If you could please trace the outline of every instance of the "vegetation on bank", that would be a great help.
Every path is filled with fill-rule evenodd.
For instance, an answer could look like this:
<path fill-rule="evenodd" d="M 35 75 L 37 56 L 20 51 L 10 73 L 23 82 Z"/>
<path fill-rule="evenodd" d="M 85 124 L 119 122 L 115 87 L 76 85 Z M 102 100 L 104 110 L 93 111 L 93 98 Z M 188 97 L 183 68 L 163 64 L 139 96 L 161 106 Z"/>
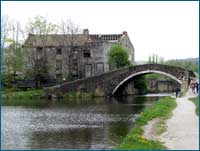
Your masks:
<path fill-rule="evenodd" d="M 94 93 L 90 93 L 82 92 L 76 91 L 78 92 L 70 92 L 66 93 L 63 97 L 65 99 L 78 98 L 94 98 L 96 95 Z"/>
<path fill-rule="evenodd" d="M 2 91 L 2 98 L 1 105 L 6 106 L 31 106 L 40 107 L 49 105 L 50 101 L 44 97 L 43 96 L 43 92 L 40 88 L 40 90 L 36 90 L 20 91 L 13 91 L 9 90 L 5 91 Z M 93 93 L 74 92 L 71 92 L 66 94 L 60 99 L 58 99 L 58 103 L 61 99 L 63 103 L 64 102 L 68 104 L 75 104 L 80 103 L 80 100 L 84 102 L 85 103 L 92 100 L 94 101 L 93 98 L 96 97 Z"/>
<path fill-rule="evenodd" d="M 37 90 L 33 89 L 35 90 L 23 91 L 16 91 L 12 92 L 11 90 L 11 92 L 7 91 L 6 93 L 6 91 L 2 91 L 2 98 L 3 100 L 7 99 L 5 100 L 16 99 L 26 99 L 39 98 L 41 96 L 42 92 L 42 90 L 40 89 Z"/>
<path fill-rule="evenodd" d="M 139 118 L 135 121 L 134 126 L 130 133 L 126 136 L 122 142 L 122 143 L 117 146 L 117 149 L 140 150 L 155 150 L 166 149 L 166 148 L 161 142 L 157 141 L 149 140 L 143 137 L 143 128 L 141 128 L 145 125 L 147 125 L 148 121 L 150 121 L 153 119 L 157 118 L 161 118 L 162 119 L 161 121 L 165 120 L 170 117 L 173 109 L 175 108 L 176 104 L 175 99 L 170 97 L 166 97 L 162 99 L 161 99 L 153 104 L 153 105 L 145 109 L 144 112 L 141 113 Z M 166 129 L 163 129 L 162 124 L 162 123 L 158 125 L 161 127 L 162 127 L 160 130 L 162 132 Z"/>
<path fill-rule="evenodd" d="M 41 89 L 36 89 L 24 91 L 20 90 L 12 89 L 8 89 L 4 91 L 1 91 L 2 95 L 2 100 L 5 100 L 2 102 L 8 101 L 6 100 L 11 100 L 15 101 L 19 99 L 26 100 L 26 99 L 30 100 L 31 99 L 42 98 L 40 97 L 44 98 L 43 95 L 43 90 Z M 88 98 L 93 98 L 97 96 L 93 93 L 89 93 L 83 92 L 76 91 L 78 92 L 69 92 L 65 94 L 62 98 L 65 99 L 71 99 Z"/>
<path fill-rule="evenodd" d="M 47 107 L 49 103 L 49 101 L 45 99 L 35 98 L 36 99 L 25 98 L 27 99 L 21 98 L 23 99 L 2 99 L 1 104 L 3 106 L 17 106 L 32 107 Z"/>
<path fill-rule="evenodd" d="M 199 102 L 199 97 L 197 96 L 198 97 L 188 99 L 190 100 L 195 104 L 196 108 L 196 113 L 199 117 L 199 105 L 198 100 Z"/>

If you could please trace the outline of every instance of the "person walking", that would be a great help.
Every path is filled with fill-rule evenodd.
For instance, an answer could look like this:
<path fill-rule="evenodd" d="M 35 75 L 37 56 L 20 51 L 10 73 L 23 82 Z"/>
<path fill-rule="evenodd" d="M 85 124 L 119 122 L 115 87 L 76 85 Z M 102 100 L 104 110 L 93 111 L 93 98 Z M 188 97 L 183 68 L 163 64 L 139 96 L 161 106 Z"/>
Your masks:
<path fill-rule="evenodd" d="M 178 97 L 180 90 L 180 88 L 178 86 L 175 91 L 176 95 L 176 99 Z"/>
<path fill-rule="evenodd" d="M 199 85 L 197 81 L 195 84 L 196 91 L 198 95 L 198 89 Z"/>
<path fill-rule="evenodd" d="M 194 95 L 195 92 L 195 83 L 193 81 L 191 84 L 191 88 Z"/>

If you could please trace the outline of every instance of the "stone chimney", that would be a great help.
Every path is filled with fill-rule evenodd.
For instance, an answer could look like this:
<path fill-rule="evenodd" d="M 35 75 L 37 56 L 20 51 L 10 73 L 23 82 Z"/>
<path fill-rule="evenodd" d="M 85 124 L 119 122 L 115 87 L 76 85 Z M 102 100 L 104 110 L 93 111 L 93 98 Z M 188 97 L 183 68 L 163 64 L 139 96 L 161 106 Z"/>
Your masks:
<path fill-rule="evenodd" d="M 123 35 L 127 36 L 128 35 L 127 31 L 123 31 Z"/>
<path fill-rule="evenodd" d="M 89 35 L 89 30 L 87 29 L 83 29 L 83 34 L 85 35 Z"/>

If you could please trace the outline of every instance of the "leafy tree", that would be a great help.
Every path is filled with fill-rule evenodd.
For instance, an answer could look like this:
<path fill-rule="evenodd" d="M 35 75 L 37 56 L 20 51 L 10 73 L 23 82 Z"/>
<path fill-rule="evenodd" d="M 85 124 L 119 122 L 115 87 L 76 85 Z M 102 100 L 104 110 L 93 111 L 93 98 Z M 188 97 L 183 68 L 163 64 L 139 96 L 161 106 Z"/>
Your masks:
<path fill-rule="evenodd" d="M 71 19 L 68 19 L 66 22 L 62 20 L 59 26 L 58 25 L 59 32 L 60 34 L 65 35 L 71 35 L 69 36 L 63 36 L 58 39 L 62 41 L 59 41 L 63 44 L 63 48 L 67 51 L 66 60 L 68 63 L 68 68 L 66 69 L 63 77 L 68 77 L 65 79 L 71 80 L 69 79 L 73 80 L 77 79 L 75 77 L 80 75 L 77 75 L 78 71 L 78 66 L 75 66 L 71 60 L 70 57 L 71 57 L 77 54 L 73 52 L 77 51 L 76 50 L 76 46 L 77 46 L 76 42 L 78 39 L 78 38 L 77 34 L 81 34 L 82 30 L 81 30 L 80 26 L 74 23 L 73 23 Z M 66 46 L 66 41 L 69 44 L 67 45 Z M 79 39 L 80 41 L 80 38 Z M 75 73 L 77 74 L 74 74 Z"/>
<path fill-rule="evenodd" d="M 26 26 L 27 33 L 36 34 L 35 37 L 36 39 L 33 38 L 32 41 L 37 40 L 41 42 L 41 50 L 45 51 L 44 52 L 39 60 L 37 57 L 38 55 L 37 49 L 35 52 L 33 49 L 31 50 L 27 50 L 29 53 L 27 59 L 28 57 L 28 61 L 32 69 L 33 70 L 27 70 L 29 73 L 29 74 L 33 75 L 36 85 L 36 87 L 40 87 L 41 80 L 48 76 L 48 68 L 49 68 L 47 64 L 47 54 L 45 49 L 45 42 L 46 44 L 48 34 L 53 34 L 57 32 L 57 27 L 56 25 L 52 23 L 47 21 L 48 20 L 41 16 L 36 16 L 34 19 L 29 21 Z M 33 46 L 31 46 L 31 48 L 35 47 Z M 33 42 L 30 43 L 33 44 Z M 31 73 L 30 71 L 31 71 L 33 72 Z"/>
<path fill-rule="evenodd" d="M 146 76 L 139 76 L 135 78 L 134 81 L 135 88 L 139 91 L 139 94 L 143 94 L 147 93 L 147 81 L 145 77 Z"/>
<path fill-rule="evenodd" d="M 114 44 L 116 45 L 113 45 L 108 53 L 108 62 L 112 70 L 112 68 L 118 68 L 123 67 L 129 65 L 130 65 L 130 61 L 128 59 L 128 53 L 126 49 L 120 45 L 118 44 Z"/>
<path fill-rule="evenodd" d="M 36 34 L 40 36 L 41 35 L 51 34 L 52 32 L 52 34 L 56 32 L 57 32 L 57 27 L 56 25 L 52 23 L 47 21 L 48 20 L 41 16 L 36 16 L 33 20 L 29 20 L 29 21 L 26 26 L 26 28 L 27 32 L 32 34 Z"/>

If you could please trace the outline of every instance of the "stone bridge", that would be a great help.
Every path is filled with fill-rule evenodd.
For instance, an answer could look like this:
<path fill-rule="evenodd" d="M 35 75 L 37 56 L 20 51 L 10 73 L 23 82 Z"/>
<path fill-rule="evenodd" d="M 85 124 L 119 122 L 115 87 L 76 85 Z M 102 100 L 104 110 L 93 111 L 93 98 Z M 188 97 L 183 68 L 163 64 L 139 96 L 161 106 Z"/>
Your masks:
<path fill-rule="evenodd" d="M 191 79 L 195 77 L 195 74 L 191 71 L 181 68 L 173 66 L 164 65 L 158 64 L 143 64 L 145 65 L 140 65 L 129 67 L 121 68 L 117 70 L 111 71 L 100 75 L 82 79 L 50 87 L 44 88 L 44 95 L 47 97 L 61 97 L 65 94 L 69 92 L 78 92 L 76 91 L 82 92 L 93 93 L 98 96 L 112 96 L 116 94 L 117 94 L 118 89 L 119 89 L 128 83 L 135 78 L 135 77 L 140 76 L 147 74 L 156 73 L 164 75 L 173 79 L 178 82 L 181 86 L 181 91 L 185 91 L 187 89 Z"/>

